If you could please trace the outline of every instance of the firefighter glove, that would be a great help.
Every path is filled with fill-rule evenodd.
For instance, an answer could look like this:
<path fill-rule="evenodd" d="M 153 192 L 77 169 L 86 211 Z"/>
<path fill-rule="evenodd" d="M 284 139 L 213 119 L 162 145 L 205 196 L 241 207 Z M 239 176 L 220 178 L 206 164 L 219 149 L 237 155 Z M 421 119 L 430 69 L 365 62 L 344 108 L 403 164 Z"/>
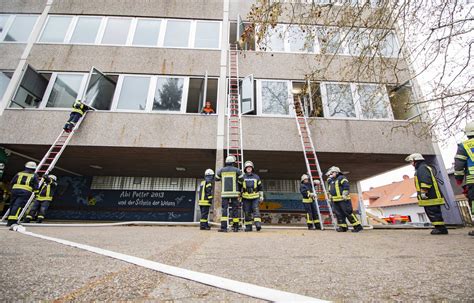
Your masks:
<path fill-rule="evenodd" d="M 348 190 L 344 190 L 342 194 L 343 198 L 343 199 L 348 200 L 350 199 L 349 192 Z"/>

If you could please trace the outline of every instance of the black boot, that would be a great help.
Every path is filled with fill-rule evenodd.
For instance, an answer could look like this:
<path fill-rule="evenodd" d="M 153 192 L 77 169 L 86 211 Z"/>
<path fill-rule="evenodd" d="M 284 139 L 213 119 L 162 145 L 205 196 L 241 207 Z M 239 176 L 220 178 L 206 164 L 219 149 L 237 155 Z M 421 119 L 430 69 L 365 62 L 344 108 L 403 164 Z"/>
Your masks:
<path fill-rule="evenodd" d="M 234 224 L 233 222 L 232 231 L 234 232 L 238 232 L 239 230 L 239 223 L 235 222 Z"/>
<path fill-rule="evenodd" d="M 352 232 L 356 233 L 362 231 L 363 229 L 362 225 L 361 224 L 357 224 L 359 225 L 353 226 L 353 228 Z"/>
<path fill-rule="evenodd" d="M 336 231 L 339 232 L 347 232 L 348 228 L 346 227 L 337 227 Z"/>
<path fill-rule="evenodd" d="M 315 229 L 313 224 L 311 223 L 307 223 L 308 229 L 309 230 L 314 230 Z"/>
<path fill-rule="evenodd" d="M 31 219 L 32 218 L 27 217 L 22 221 L 25 223 L 30 223 Z"/>
<path fill-rule="evenodd" d="M 226 229 L 221 228 L 217 231 L 219 232 L 223 232 L 227 233 L 229 231 Z"/>
<path fill-rule="evenodd" d="M 252 225 L 251 224 L 247 224 L 246 226 L 245 224 L 245 232 L 252 232 Z"/>
<path fill-rule="evenodd" d="M 37 223 L 42 223 L 43 222 L 43 218 L 38 218 L 37 221 Z"/>
<path fill-rule="evenodd" d="M 257 222 L 255 223 L 257 232 L 261 230 L 261 222 Z"/>
<path fill-rule="evenodd" d="M 16 223 L 16 220 L 9 220 L 8 219 L 7 224 L 6 226 L 10 226 Z"/>
<path fill-rule="evenodd" d="M 435 227 L 431 232 L 432 235 L 437 235 L 448 234 L 448 231 L 446 227 L 445 226 L 441 226 L 439 227 Z"/>
<path fill-rule="evenodd" d="M 321 225 L 322 224 L 318 223 L 313 224 L 315 225 L 315 230 L 321 230 Z"/>
<path fill-rule="evenodd" d="M 474 236 L 474 229 L 473 231 L 471 231 L 467 234 L 470 236 Z"/>

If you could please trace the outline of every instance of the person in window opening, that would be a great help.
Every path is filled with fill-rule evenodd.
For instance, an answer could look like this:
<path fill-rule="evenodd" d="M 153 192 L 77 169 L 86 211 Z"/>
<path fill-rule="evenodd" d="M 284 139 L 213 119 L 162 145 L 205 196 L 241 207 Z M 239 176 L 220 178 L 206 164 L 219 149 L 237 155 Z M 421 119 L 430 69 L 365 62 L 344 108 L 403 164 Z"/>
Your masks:
<path fill-rule="evenodd" d="M 413 153 L 405 158 L 405 161 L 409 162 L 415 167 L 415 176 L 414 180 L 417 193 L 418 205 L 425 208 L 425 212 L 434 228 L 430 233 L 434 235 L 449 234 L 444 222 L 441 209 L 441 205 L 445 204 L 444 198 L 439 188 L 438 182 L 436 179 L 432 168 L 426 164 L 424 157 L 418 153 Z"/>
<path fill-rule="evenodd" d="M 260 177 L 254 173 L 254 165 L 252 161 L 246 161 L 244 167 L 244 174 L 242 184 L 241 193 L 243 205 L 245 216 L 244 222 L 245 228 L 245 232 L 252 232 L 252 224 L 254 223 L 257 231 L 261 231 L 261 217 L 259 207 L 259 203 L 264 201 L 262 183 Z"/>
<path fill-rule="evenodd" d="M 211 228 L 209 224 L 209 210 L 212 204 L 213 198 L 214 176 L 214 171 L 210 168 L 205 171 L 205 180 L 201 181 L 199 189 L 199 197 L 198 204 L 200 208 L 201 213 L 200 226 L 200 230 L 210 230 Z"/>
<path fill-rule="evenodd" d="M 69 118 L 64 127 L 64 131 L 68 133 L 72 131 L 75 127 L 78 121 L 82 118 L 86 111 L 90 110 L 90 107 L 83 103 L 79 100 L 76 100 L 73 105 L 73 109 L 71 113 Z"/>
<path fill-rule="evenodd" d="M 205 105 L 202 110 L 201 113 L 204 114 L 208 115 L 213 114 L 215 113 L 214 108 L 213 110 L 212 105 L 210 101 L 207 101 L 206 100 Z"/>
<path fill-rule="evenodd" d="M 35 200 L 24 222 L 28 223 L 36 218 L 36 223 L 42 223 L 55 193 L 57 185 L 57 177 L 54 175 L 50 175 L 48 176 L 43 176 L 44 180 L 45 180 L 41 187 Z"/>
<path fill-rule="evenodd" d="M 300 193 L 302 194 L 302 201 L 307 214 L 306 214 L 308 230 L 317 230 L 321 229 L 320 221 L 318 216 L 316 203 L 317 199 L 316 193 L 312 193 L 312 187 L 307 174 L 303 174 L 301 177 Z M 316 180 L 315 181 L 315 186 L 317 185 Z"/>
<path fill-rule="evenodd" d="M 466 197 L 471 206 L 471 211 L 474 215 L 474 121 L 468 122 L 465 127 L 465 133 L 468 139 L 459 144 L 455 158 L 454 171 L 455 180 L 457 185 L 463 187 L 463 193 Z M 474 237 L 474 229 L 467 234 Z"/>
<path fill-rule="evenodd" d="M 346 221 L 346 219 L 352 224 L 353 228 L 352 232 L 359 232 L 363 230 L 362 225 L 353 212 L 351 200 L 349 192 L 350 188 L 350 185 L 348 180 L 338 167 L 333 166 L 326 172 L 328 187 L 328 194 L 333 204 L 333 208 L 336 215 L 338 227 L 335 231 L 340 232 L 347 232 L 348 228 Z"/>

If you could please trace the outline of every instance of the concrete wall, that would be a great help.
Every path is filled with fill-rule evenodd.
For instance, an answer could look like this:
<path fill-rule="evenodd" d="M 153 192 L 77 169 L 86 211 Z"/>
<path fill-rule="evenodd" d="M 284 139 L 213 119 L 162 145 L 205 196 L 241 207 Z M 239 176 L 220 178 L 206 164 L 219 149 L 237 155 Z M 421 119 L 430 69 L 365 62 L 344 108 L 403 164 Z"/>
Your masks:
<path fill-rule="evenodd" d="M 398 83 L 402 79 L 409 79 L 409 74 L 408 69 L 405 63 L 395 59 L 383 58 L 382 61 L 378 59 L 374 59 L 370 65 L 375 72 L 361 71 L 354 67 L 361 66 L 361 64 L 356 57 L 337 55 L 293 54 L 295 53 L 281 53 L 259 52 L 248 51 L 239 57 L 239 74 L 243 76 L 253 74 L 255 78 L 304 79 L 305 75 L 315 73 L 315 79 L 338 81 L 367 82 Z M 392 64 L 396 64 L 396 75 L 393 69 L 388 67 Z M 380 68 L 381 62 L 385 68 Z"/>
<path fill-rule="evenodd" d="M 46 5 L 47 0 L 14 0 L 16 1 L 8 0 L 0 0 L 0 12 L 5 13 L 41 13 Z"/>
<path fill-rule="evenodd" d="M 88 72 L 92 66 L 95 66 L 104 72 L 111 73 L 132 73 L 186 75 L 199 75 L 203 76 L 207 69 L 210 76 L 218 76 L 219 72 L 220 52 L 211 50 L 180 49 L 112 46 L 61 45 L 59 44 L 35 44 L 28 59 L 28 63 L 38 70 L 47 71 L 51 70 L 56 71 L 79 71 Z"/>
<path fill-rule="evenodd" d="M 9 43 L 0 43 L 0 70 L 14 70 L 17 66 L 23 51 L 27 44 Z"/>
<path fill-rule="evenodd" d="M 142 16 L 164 17 L 175 18 L 188 18 L 211 19 L 222 19 L 223 9 L 223 5 L 222 0 L 181 0 L 179 1 L 161 0 L 67 0 L 55 0 L 50 13 L 57 14 L 81 14 L 104 15 Z"/>
<path fill-rule="evenodd" d="M 125 113 L 95 112 L 89 114 L 80 129 L 80 135 L 71 140 L 71 145 L 110 146 L 119 147 L 151 147 L 174 148 L 189 148 L 216 149 L 216 141 L 217 117 L 213 116 L 169 114 Z M 2 144 L 43 144 L 48 145 L 55 140 L 68 117 L 70 111 L 48 110 L 6 110 L 0 120 L 0 136 Z"/>
<path fill-rule="evenodd" d="M 313 140 L 317 152 L 371 153 L 406 154 L 417 152 L 424 154 L 434 154 L 430 138 L 420 138 L 415 135 L 416 129 L 421 126 L 411 125 L 407 122 L 368 121 L 358 120 L 347 120 L 316 118 L 309 118 L 309 122 Z M 243 120 L 244 148 L 250 150 L 301 151 L 301 146 L 296 125 L 295 118 L 280 118 L 245 116 Z"/>

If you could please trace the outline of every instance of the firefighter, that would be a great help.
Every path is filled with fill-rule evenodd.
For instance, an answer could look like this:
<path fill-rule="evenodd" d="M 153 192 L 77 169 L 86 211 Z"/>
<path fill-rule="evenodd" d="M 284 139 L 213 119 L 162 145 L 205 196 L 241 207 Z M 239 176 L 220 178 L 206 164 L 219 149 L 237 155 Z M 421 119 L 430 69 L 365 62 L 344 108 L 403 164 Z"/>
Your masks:
<path fill-rule="evenodd" d="M 205 180 L 201 181 L 201 184 L 199 190 L 199 199 L 198 203 L 200 208 L 201 213 L 200 226 L 200 230 L 210 230 L 211 228 L 209 224 L 209 210 L 212 204 L 213 198 L 213 191 L 214 171 L 211 169 L 207 169 L 205 172 Z"/>
<path fill-rule="evenodd" d="M 228 207 L 232 207 L 232 228 L 234 232 L 238 232 L 239 226 L 239 207 L 240 187 L 242 183 L 243 175 L 240 169 L 234 166 L 236 160 L 234 156 L 228 156 L 225 161 L 225 166 L 218 171 L 216 175 L 216 181 L 222 181 L 221 198 L 222 196 L 222 205 L 221 228 L 217 231 L 222 232 L 227 232 L 228 218 Z"/>
<path fill-rule="evenodd" d="M 349 193 L 350 185 L 348 180 L 338 167 L 333 166 L 327 171 L 326 176 L 328 176 L 328 193 L 333 205 L 334 212 L 335 212 L 338 224 L 337 232 L 347 232 L 348 228 L 346 221 L 346 219 L 352 224 L 353 228 L 352 232 L 359 232 L 363 230 L 362 225 L 353 212 L 352 204 Z"/>
<path fill-rule="evenodd" d="M 16 174 L 11 182 L 11 195 L 10 212 L 8 218 L 7 226 L 10 226 L 15 223 L 18 219 L 19 215 L 21 211 L 25 206 L 32 193 L 38 193 L 38 177 L 35 173 L 36 163 L 30 161 L 25 164 L 25 170 Z"/>
<path fill-rule="evenodd" d="M 28 215 L 26 216 L 25 223 L 28 223 L 36 217 L 37 219 L 37 223 L 42 223 L 55 193 L 57 185 L 57 177 L 54 175 L 50 175 L 48 176 L 42 176 L 45 180 L 41 187 L 35 200 L 32 206 L 29 211 Z"/>
<path fill-rule="evenodd" d="M 75 128 L 76 124 L 82 117 L 85 113 L 86 111 L 90 110 L 90 108 L 79 100 L 76 100 L 73 105 L 73 109 L 71 113 L 69 118 L 64 127 L 65 132 L 70 132 Z"/>
<path fill-rule="evenodd" d="M 308 230 L 314 230 L 321 229 L 321 227 L 316 204 L 317 198 L 316 193 L 312 192 L 313 188 L 309 180 L 309 176 L 304 173 L 301 177 L 300 193 L 303 195 L 302 201 L 304 206 L 307 213 L 306 217 L 307 221 Z"/>
<path fill-rule="evenodd" d="M 262 184 L 259 176 L 254 173 L 254 165 L 252 161 L 246 161 L 244 165 L 244 174 L 242 184 L 242 199 L 245 216 L 244 220 L 245 228 L 245 232 L 251 232 L 253 222 L 255 222 L 255 226 L 257 231 L 261 231 L 261 217 L 259 207 L 259 203 L 263 201 L 264 197 L 263 198 Z"/>
<path fill-rule="evenodd" d="M 437 181 L 434 175 L 432 168 L 426 164 L 424 157 L 418 153 L 413 153 L 405 158 L 405 161 L 410 162 L 415 168 L 415 185 L 417 193 L 418 204 L 420 207 L 424 207 L 425 211 L 435 229 L 430 232 L 434 235 L 443 234 L 449 234 L 444 222 L 441 210 L 441 205 L 445 204 L 445 201 L 441 192 Z"/>
<path fill-rule="evenodd" d="M 463 187 L 463 191 L 468 200 L 471 205 L 471 211 L 474 215 L 474 121 L 468 122 L 465 127 L 465 133 L 468 139 L 458 145 L 458 149 L 455 157 L 454 172 L 456 183 L 460 187 L 465 179 L 465 183 Z M 471 236 L 474 236 L 474 230 L 467 233 Z"/>

